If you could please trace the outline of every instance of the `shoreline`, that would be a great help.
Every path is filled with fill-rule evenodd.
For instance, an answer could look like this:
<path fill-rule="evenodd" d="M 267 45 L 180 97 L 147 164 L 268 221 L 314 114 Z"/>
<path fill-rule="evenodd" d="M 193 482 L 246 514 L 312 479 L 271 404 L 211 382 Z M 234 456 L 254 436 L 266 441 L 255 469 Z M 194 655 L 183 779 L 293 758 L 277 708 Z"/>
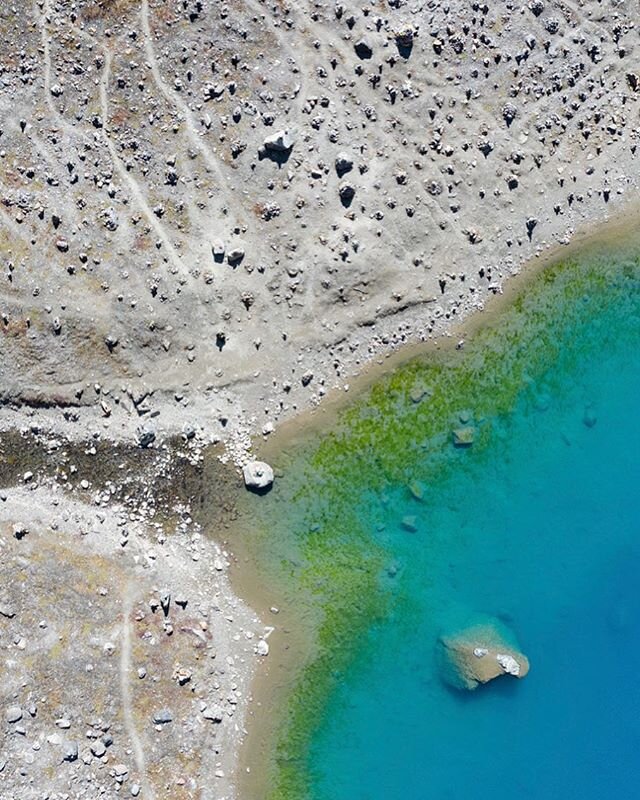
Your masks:
<path fill-rule="evenodd" d="M 289 417 L 268 437 L 255 435 L 254 449 L 258 455 L 266 460 L 277 457 L 278 452 L 333 422 L 338 414 L 385 376 L 413 360 L 434 352 L 443 352 L 457 348 L 459 343 L 475 336 L 479 330 L 494 323 L 517 296 L 526 291 L 527 287 L 540 273 L 559 262 L 576 257 L 592 248 L 616 248 L 618 236 L 628 242 L 633 239 L 640 216 L 640 201 L 631 202 L 615 216 L 599 222 L 591 228 L 577 231 L 569 244 L 556 246 L 546 253 L 531 258 L 505 280 L 500 292 L 489 296 L 483 307 L 471 310 L 465 316 L 454 319 L 448 329 L 423 340 L 407 342 L 379 356 L 373 356 L 358 370 L 349 375 L 349 391 L 336 387 L 331 390 L 317 407 L 300 410 Z"/>
<path fill-rule="evenodd" d="M 219 464 L 219 451 L 194 440 L 183 445 L 196 465 L 204 460 L 205 469 L 191 489 L 191 504 L 204 533 L 227 562 L 223 575 L 229 582 L 228 601 L 247 607 L 265 629 L 274 628 L 273 634 L 268 636 L 269 655 L 253 663 L 244 702 L 239 706 L 238 749 L 225 755 L 225 771 L 230 776 L 229 791 L 238 800 L 256 795 L 272 754 L 266 745 L 281 722 L 277 716 L 287 708 L 284 702 L 302 668 L 311 660 L 315 652 L 314 629 L 309 619 L 300 619 L 282 587 L 269 586 L 245 541 L 234 536 L 239 524 L 247 523 L 242 514 L 240 522 L 217 515 L 216 503 L 233 502 L 244 497 L 244 490 L 232 465 Z M 536 259 L 509 281 L 502 294 L 492 297 L 483 310 L 457 323 L 447 334 L 431 340 L 407 345 L 372 364 L 353 379 L 349 393 L 338 390 L 327 396 L 320 408 L 299 413 L 256 446 L 257 453 L 278 465 L 279 454 L 298 447 L 321 430 L 327 431 L 343 410 L 363 396 L 376 383 L 403 365 L 434 352 L 453 350 L 462 338 L 467 339 L 499 319 L 501 315 L 541 272 L 564 258 L 578 257 L 587 250 L 616 247 L 619 238 L 625 247 L 633 236 L 636 207 L 621 216 L 577 237 L 571 246 L 559 248 L 544 259 Z M 141 452 L 149 459 L 163 455 L 161 448 Z M 43 448 L 51 437 L 41 431 L 35 438 Z M 206 465 L 222 471 L 218 477 L 206 469 Z M 214 481 L 219 492 L 209 492 L 207 488 Z M 83 469 L 90 469 L 91 459 L 85 458 Z M 111 447 L 113 443 L 102 439 L 101 447 Z M 175 452 L 180 448 L 174 444 L 168 452 Z M 231 653 L 236 645 L 229 639 Z"/>
<path fill-rule="evenodd" d="M 555 264 L 604 249 L 613 251 L 633 246 L 634 239 L 640 242 L 640 234 L 636 232 L 640 207 L 635 204 L 614 219 L 601 223 L 596 230 L 585 231 L 566 246 L 560 246 L 543 258 L 537 258 L 508 280 L 502 293 L 491 298 L 483 309 L 460 321 L 447 333 L 425 342 L 410 343 L 372 363 L 351 381 L 349 394 L 336 390 L 326 397 L 320 408 L 304 411 L 284 423 L 274 435 L 255 448 L 259 456 L 278 467 L 279 455 L 304 446 L 306 441 L 329 429 L 343 410 L 364 396 L 372 386 L 397 369 L 417 359 L 456 348 L 461 337 L 466 340 L 499 321 L 501 316 L 541 273 Z M 293 612 L 287 621 L 288 630 L 285 638 L 274 634 L 269 661 L 256 673 L 252 690 L 254 703 L 243 751 L 242 763 L 252 765 L 251 774 L 239 773 L 240 798 L 251 797 L 265 787 L 260 785 L 261 777 L 273 756 L 265 742 L 274 740 L 273 732 L 278 729 L 278 720 L 272 716 L 279 706 L 283 709 L 288 687 L 303 670 L 313 650 L 313 636 Z M 252 561 L 244 546 L 234 551 L 237 558 L 236 574 L 232 576 L 232 585 L 263 616 L 269 613 L 267 597 L 278 597 L 279 591 L 267 590 L 258 565 Z M 277 655 L 280 660 L 277 667 L 273 667 L 272 655 Z M 278 630 L 279 622 L 276 616 L 274 623 Z M 284 643 L 287 650 L 278 652 Z"/>
<path fill-rule="evenodd" d="M 278 587 L 269 586 L 242 539 L 233 537 L 239 522 L 233 520 L 222 523 L 217 517 L 208 516 L 212 502 L 242 498 L 244 490 L 231 464 L 220 465 L 219 451 L 197 440 L 183 443 L 197 464 L 202 460 L 221 469 L 226 476 L 220 485 L 219 479 L 206 472 L 199 479 L 197 491 L 201 498 L 191 497 L 193 506 L 200 504 L 201 524 L 204 534 L 213 536 L 213 545 L 228 558 L 224 574 L 229 580 L 229 603 L 238 602 L 249 609 L 264 626 L 276 628 L 268 638 L 269 655 L 253 664 L 245 700 L 238 709 L 240 713 L 239 750 L 225 756 L 232 795 L 238 800 L 256 795 L 264 774 L 263 765 L 268 763 L 272 754 L 264 743 L 279 726 L 278 711 L 286 710 L 282 699 L 286 697 L 303 667 L 313 657 L 315 644 L 313 625 L 297 617 L 294 606 L 287 601 L 285 592 Z M 501 315 L 541 272 L 564 258 L 579 257 L 585 250 L 616 247 L 618 238 L 628 242 L 635 229 L 634 223 L 638 210 L 634 206 L 618 217 L 576 237 L 571 245 L 558 248 L 544 258 L 537 258 L 507 282 L 503 293 L 490 298 L 484 309 L 456 323 L 446 334 L 428 341 L 408 344 L 371 364 L 353 379 L 348 393 L 337 389 L 326 397 L 320 408 L 300 412 L 281 426 L 275 434 L 257 443 L 256 450 L 261 456 L 278 462 L 280 454 L 291 448 L 295 449 L 321 430 L 327 431 L 343 410 L 363 396 L 373 385 L 403 365 L 434 352 L 443 352 L 454 349 L 462 338 L 467 339 L 499 319 Z M 42 446 L 50 439 L 50 435 L 42 430 L 36 437 Z M 163 454 L 161 448 L 152 448 L 144 453 L 149 458 Z M 207 494 L 207 484 L 214 480 L 221 491 Z M 110 447 L 115 443 L 102 439 L 102 447 Z M 209 512 L 204 499 L 209 496 Z M 278 606 L 278 614 L 270 610 Z M 236 647 L 230 639 L 229 647 Z"/>
<path fill-rule="evenodd" d="M 121 398 L 114 392 L 105 397 L 98 382 L 95 397 L 87 403 L 69 391 L 51 393 L 36 391 L 28 393 L 29 402 L 4 398 L 0 408 L 0 431 L 34 427 L 77 443 L 90 438 L 102 438 L 117 443 L 131 445 L 137 441 L 142 430 L 152 430 L 159 443 L 190 431 L 201 447 L 222 446 L 220 460 L 240 468 L 255 456 L 254 450 L 269 450 L 269 441 L 280 431 L 302 417 L 306 419 L 343 405 L 341 397 L 353 395 L 388 371 L 433 347 L 453 346 L 451 339 L 472 335 L 479 322 L 500 308 L 501 298 L 510 297 L 526 279 L 555 261 L 610 235 L 607 231 L 624 230 L 640 212 L 640 200 L 619 200 L 614 211 L 595 216 L 595 220 L 581 220 L 564 242 L 545 242 L 514 266 L 510 259 L 502 264 L 500 280 L 492 291 L 483 290 L 483 296 L 461 306 L 449 316 L 444 314 L 436 318 L 433 330 L 427 333 L 421 328 L 423 317 L 422 312 L 411 306 L 389 317 L 383 316 L 376 321 L 384 327 L 391 319 L 399 329 L 407 326 L 413 331 L 400 341 L 379 342 L 363 357 L 345 361 L 339 376 L 321 386 L 321 393 L 305 399 L 300 393 L 303 387 L 285 380 L 287 402 L 281 403 L 276 422 L 267 417 L 260 422 L 259 404 L 266 398 L 250 396 L 255 388 L 246 380 L 217 389 L 211 383 L 205 392 L 201 386 L 176 408 L 175 397 L 183 397 L 177 387 L 154 390 L 134 378 L 121 379 Z M 331 358 L 331 347 L 326 343 L 315 356 L 316 364 L 325 365 Z M 357 336 L 369 336 L 365 327 L 352 329 L 346 338 L 347 344 Z M 101 404 L 106 401 L 110 409 L 107 414 Z M 381 330 L 371 335 L 379 341 Z M 243 389 L 252 391 L 243 398 Z M 86 398 L 84 387 L 79 393 Z"/>

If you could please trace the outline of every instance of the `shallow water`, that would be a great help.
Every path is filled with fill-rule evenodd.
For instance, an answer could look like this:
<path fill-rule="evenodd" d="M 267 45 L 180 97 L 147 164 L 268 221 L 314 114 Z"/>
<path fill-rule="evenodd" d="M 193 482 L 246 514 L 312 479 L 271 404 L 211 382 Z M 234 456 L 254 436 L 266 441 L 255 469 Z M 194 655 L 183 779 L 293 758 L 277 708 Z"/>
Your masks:
<path fill-rule="evenodd" d="M 509 791 L 527 799 L 634 797 L 640 777 L 640 698 L 636 670 L 640 659 L 640 491 L 638 400 L 640 396 L 640 286 L 636 253 L 603 253 L 582 263 L 552 270 L 490 330 L 480 335 L 468 352 L 407 366 L 357 404 L 324 440 L 309 442 L 288 457 L 289 476 L 265 506 L 273 568 L 301 609 L 322 608 L 317 661 L 304 672 L 279 746 L 281 779 L 272 796 L 311 797 L 315 800 L 402 800 L 485 798 Z M 531 663 L 531 673 L 521 681 L 505 677 L 470 693 L 451 689 L 442 680 L 436 653 L 437 639 L 485 615 L 496 617 L 510 627 Z M 471 448 L 454 448 L 450 431 L 468 417 L 477 434 Z M 416 531 L 405 530 L 401 520 L 414 517 Z M 430 389 L 416 402 L 415 385 Z"/>

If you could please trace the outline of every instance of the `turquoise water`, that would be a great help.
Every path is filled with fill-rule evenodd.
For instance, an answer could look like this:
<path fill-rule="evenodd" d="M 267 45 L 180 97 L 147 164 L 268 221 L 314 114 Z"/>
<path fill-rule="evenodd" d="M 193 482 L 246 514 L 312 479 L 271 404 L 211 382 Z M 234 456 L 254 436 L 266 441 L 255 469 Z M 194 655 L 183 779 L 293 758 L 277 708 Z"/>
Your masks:
<path fill-rule="evenodd" d="M 403 486 L 389 487 L 384 497 L 367 497 L 358 512 L 391 554 L 397 571 L 392 614 L 372 630 L 331 700 L 329 712 L 314 742 L 311 758 L 315 797 L 334 800 L 489 798 L 508 791 L 526 799 L 640 797 L 640 691 L 637 678 L 640 661 L 640 424 L 640 349 L 625 350 L 583 364 L 579 374 L 565 375 L 567 390 L 530 389 L 510 416 L 494 422 L 495 437 L 490 450 L 475 460 L 471 451 L 459 454 L 459 465 L 452 478 L 418 503 Z M 516 634 L 531 663 L 531 673 L 522 681 L 504 678 L 469 694 L 450 689 L 440 680 L 434 645 L 439 634 L 471 622 L 476 614 L 488 614 L 503 619 Z M 407 514 L 417 517 L 418 531 L 404 532 L 398 522 Z"/>
<path fill-rule="evenodd" d="M 319 800 L 449 800 L 512 795 L 532 799 L 640 797 L 640 581 L 640 275 L 636 253 L 603 253 L 584 264 L 561 266 L 546 273 L 494 328 L 480 334 L 467 351 L 404 366 L 349 410 L 331 431 L 283 457 L 285 476 L 258 512 L 265 515 L 269 556 L 302 618 L 321 608 L 317 659 L 307 667 L 292 694 L 290 714 L 279 743 L 274 797 Z M 495 618 L 512 630 L 532 666 L 524 680 L 503 677 L 472 692 L 451 689 L 441 678 L 437 639 L 487 616 Z M 475 428 L 472 447 L 454 448 L 451 433 L 464 420 Z M 429 389 L 417 399 L 416 385 Z M 402 523 L 411 516 L 413 531 Z"/>

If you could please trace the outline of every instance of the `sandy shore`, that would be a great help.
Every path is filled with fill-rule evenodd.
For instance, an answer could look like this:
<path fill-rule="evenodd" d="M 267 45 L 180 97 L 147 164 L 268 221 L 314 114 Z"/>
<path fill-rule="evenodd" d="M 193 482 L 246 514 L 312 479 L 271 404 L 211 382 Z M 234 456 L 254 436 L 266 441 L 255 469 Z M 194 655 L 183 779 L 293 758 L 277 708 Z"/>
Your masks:
<path fill-rule="evenodd" d="M 206 447 L 220 444 L 222 461 L 244 464 L 254 449 L 268 454 L 330 422 L 344 402 L 389 370 L 429 347 L 458 346 L 541 266 L 593 238 L 614 240 L 637 219 L 638 75 L 633 64 L 637 35 L 634 11 L 623 4 L 541 2 L 484 4 L 337 3 L 184 3 L 172 8 L 158 0 L 46 0 L 24 9 L 0 8 L 3 89 L 0 114 L 0 431 L 37 438 L 25 451 L 39 467 L 8 470 L 6 503 L 0 504 L 3 543 L 12 559 L 31 558 L 37 536 L 56 552 L 50 525 L 66 530 L 74 557 L 93 559 L 95 537 L 77 537 L 78 525 L 96 515 L 91 466 L 83 473 L 91 488 L 83 489 L 68 460 L 56 467 L 35 453 L 84 452 L 123 444 L 148 455 L 146 486 L 131 487 L 132 511 L 120 497 L 137 467 L 112 465 L 102 478 L 120 489 L 104 501 L 115 516 L 134 513 L 136 547 L 124 546 L 103 515 L 105 574 L 113 576 L 118 603 L 99 602 L 103 629 L 113 632 L 115 665 L 124 639 L 122 596 L 138 611 L 174 579 L 204 621 L 218 619 L 214 632 L 229 668 L 215 677 L 194 670 L 190 681 L 235 709 L 231 739 L 214 727 L 219 757 L 211 779 L 219 797 L 235 796 L 231 780 L 256 664 L 276 662 L 260 694 L 286 685 L 292 647 L 304 649 L 304 637 L 286 608 L 273 615 L 274 598 L 239 552 L 236 590 L 226 580 L 232 557 L 206 538 L 187 510 L 169 512 L 167 526 L 181 530 L 181 547 L 154 526 L 157 457 L 163 462 L 182 448 L 199 465 Z M 184 765 L 180 749 L 158 749 L 154 728 L 138 748 L 122 716 L 122 757 L 132 771 L 139 747 Z M 176 796 L 194 797 L 210 779 L 191 764 L 184 770 L 197 784 L 173 786 Z M 158 665 L 158 698 L 175 683 L 170 655 Z M 70 627 L 88 612 L 65 596 L 60 616 Z M 194 750 L 209 746 L 211 730 L 187 723 Z M 256 643 L 277 618 L 271 655 L 259 657 Z M 117 705 L 125 695 L 113 668 L 107 698 Z M 20 513 L 34 533 L 16 540 L 13 528 Z M 221 543 L 228 523 L 202 521 Z M 75 490 L 58 492 L 61 468 Z M 225 505 L 241 487 L 239 480 L 220 496 Z M 200 719 L 204 711 L 184 706 L 185 720 Z M 11 704 L 22 703 L 21 686 L 11 684 Z M 39 590 L 61 578 L 45 572 Z M 17 775 L 14 760 L 0 778 Z M 0 623 L 17 627 L 20 613 Z"/>

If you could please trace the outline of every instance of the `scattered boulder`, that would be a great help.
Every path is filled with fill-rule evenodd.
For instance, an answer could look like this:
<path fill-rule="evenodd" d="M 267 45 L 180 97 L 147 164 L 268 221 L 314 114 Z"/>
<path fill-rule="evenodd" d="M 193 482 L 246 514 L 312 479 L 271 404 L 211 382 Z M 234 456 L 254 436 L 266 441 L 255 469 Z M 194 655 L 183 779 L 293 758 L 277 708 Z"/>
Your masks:
<path fill-rule="evenodd" d="M 15 616 L 16 612 L 14 606 L 8 601 L 0 600 L 0 616 L 11 619 Z"/>
<path fill-rule="evenodd" d="M 105 344 L 111 353 L 117 347 L 119 340 L 117 336 L 113 334 L 108 334 L 104 340 Z"/>
<path fill-rule="evenodd" d="M 518 113 L 518 111 L 515 105 L 511 103 L 506 103 L 503 107 L 502 111 L 502 115 L 508 128 L 515 119 Z"/>
<path fill-rule="evenodd" d="M 215 262 L 222 262 L 224 258 L 225 252 L 225 246 L 223 240 L 218 239 L 213 242 L 212 247 L 212 252 Z"/>
<path fill-rule="evenodd" d="M 141 448 L 146 449 L 155 441 L 156 437 L 156 433 L 152 428 L 140 427 L 137 431 L 138 444 Z"/>
<path fill-rule="evenodd" d="M 261 639 L 257 642 L 256 651 L 257 655 L 265 657 L 269 654 L 269 646 L 267 640 Z"/>
<path fill-rule="evenodd" d="M 5 718 L 7 722 L 12 724 L 20 721 L 23 715 L 22 710 L 19 705 L 13 705 L 8 707 L 5 713 Z"/>
<path fill-rule="evenodd" d="M 354 48 L 356 53 L 360 59 L 370 59 L 373 54 L 373 50 L 369 43 L 365 38 L 361 38 L 355 43 Z"/>
<path fill-rule="evenodd" d="M 169 614 L 171 599 L 171 595 L 169 591 L 163 591 L 160 596 L 160 605 L 163 611 L 165 618 Z"/>
<path fill-rule="evenodd" d="M 78 742 L 73 741 L 63 743 L 63 753 L 62 760 L 66 762 L 72 762 L 78 760 Z"/>
<path fill-rule="evenodd" d="M 259 490 L 263 490 L 269 488 L 273 484 L 274 478 L 274 474 L 273 470 L 266 462 L 254 461 L 247 464 L 243 467 L 243 473 L 245 485 L 248 489 Z"/>
<path fill-rule="evenodd" d="M 90 750 L 93 755 L 97 758 L 101 758 L 105 755 L 106 751 L 106 747 L 102 741 L 98 739 L 90 745 Z"/>
<path fill-rule="evenodd" d="M 409 48 L 412 46 L 415 35 L 415 29 L 410 25 L 403 26 L 395 32 L 395 39 L 399 47 L 404 48 Z"/>
<path fill-rule="evenodd" d="M 355 187 L 351 183 L 347 182 L 343 182 L 339 188 L 339 195 L 342 203 L 346 205 L 350 204 L 352 200 L 355 195 Z"/>
<path fill-rule="evenodd" d="M 172 722 L 173 718 L 171 711 L 166 708 L 164 708 L 157 711 L 153 714 L 153 723 L 157 725 L 164 725 Z"/>
<path fill-rule="evenodd" d="M 280 153 L 285 153 L 291 150 L 295 141 L 293 134 L 287 129 L 283 129 L 272 134 L 266 137 L 264 141 L 264 148 L 268 151 L 274 151 Z"/>
<path fill-rule="evenodd" d="M 236 265 L 241 262 L 245 255 L 245 251 L 244 247 L 237 245 L 228 252 L 227 258 L 229 265 Z"/>
<path fill-rule="evenodd" d="M 352 170 L 354 162 L 353 163 L 353 158 L 346 153 L 341 152 L 336 156 L 335 163 L 335 168 L 338 175 L 341 176 Z"/>
<path fill-rule="evenodd" d="M 221 723 L 224 718 L 224 712 L 221 706 L 215 705 L 211 707 L 206 707 L 202 713 L 204 718 L 215 723 Z"/>

